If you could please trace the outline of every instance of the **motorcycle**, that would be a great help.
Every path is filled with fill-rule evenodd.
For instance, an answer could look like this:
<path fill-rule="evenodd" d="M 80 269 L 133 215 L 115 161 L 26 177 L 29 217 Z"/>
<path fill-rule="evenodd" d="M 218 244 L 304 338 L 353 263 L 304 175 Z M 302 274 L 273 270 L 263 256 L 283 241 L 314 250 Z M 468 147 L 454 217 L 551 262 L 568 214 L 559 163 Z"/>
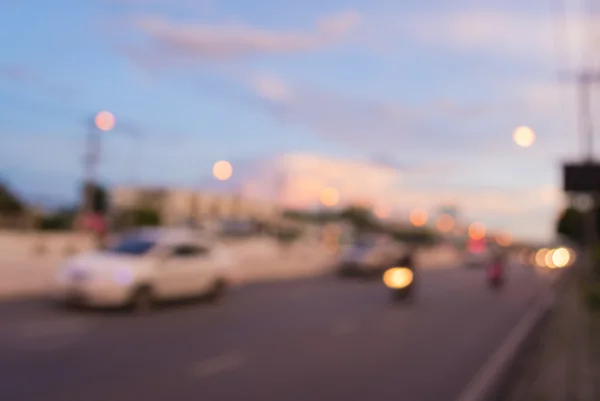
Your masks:
<path fill-rule="evenodd" d="M 493 289 L 498 289 L 503 286 L 505 281 L 504 276 L 504 270 L 503 261 L 497 260 L 488 268 L 487 273 L 487 279 L 489 286 Z"/>
<path fill-rule="evenodd" d="M 413 299 L 415 288 L 415 276 L 412 269 L 405 267 L 394 267 L 385 271 L 383 277 L 383 281 L 386 286 L 387 287 L 392 290 L 392 296 L 394 300 L 401 301 Z"/>

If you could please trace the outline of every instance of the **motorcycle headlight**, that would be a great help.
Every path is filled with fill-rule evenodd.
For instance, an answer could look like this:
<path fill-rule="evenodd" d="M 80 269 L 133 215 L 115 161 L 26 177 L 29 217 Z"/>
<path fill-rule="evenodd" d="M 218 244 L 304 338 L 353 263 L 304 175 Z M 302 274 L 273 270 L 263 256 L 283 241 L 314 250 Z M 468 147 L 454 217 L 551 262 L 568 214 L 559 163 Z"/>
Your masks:
<path fill-rule="evenodd" d="M 405 267 L 396 267 L 387 270 L 384 274 L 383 279 L 384 282 L 387 287 L 393 289 L 401 289 L 409 286 L 413 282 L 414 276 L 413 271 Z"/>

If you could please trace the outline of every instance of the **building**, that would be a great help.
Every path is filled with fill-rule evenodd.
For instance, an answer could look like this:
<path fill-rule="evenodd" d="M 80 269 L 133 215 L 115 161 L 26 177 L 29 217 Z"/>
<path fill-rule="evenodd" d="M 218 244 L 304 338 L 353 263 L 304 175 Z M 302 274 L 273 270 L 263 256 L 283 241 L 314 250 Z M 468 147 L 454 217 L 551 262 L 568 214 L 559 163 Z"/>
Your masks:
<path fill-rule="evenodd" d="M 136 209 L 150 209 L 158 211 L 162 225 L 176 225 L 192 221 L 196 223 L 219 219 L 253 219 L 266 222 L 279 220 L 281 214 L 278 208 L 273 204 L 256 201 L 231 194 L 218 194 L 185 189 L 152 188 L 146 187 L 118 187 L 110 190 L 110 200 L 112 212 L 117 211 Z"/>

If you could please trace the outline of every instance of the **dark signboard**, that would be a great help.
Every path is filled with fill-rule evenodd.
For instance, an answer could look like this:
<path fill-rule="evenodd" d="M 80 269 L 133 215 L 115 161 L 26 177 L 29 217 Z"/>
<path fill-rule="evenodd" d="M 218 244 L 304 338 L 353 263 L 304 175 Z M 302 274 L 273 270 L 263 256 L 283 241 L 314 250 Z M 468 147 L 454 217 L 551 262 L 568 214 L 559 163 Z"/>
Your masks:
<path fill-rule="evenodd" d="M 564 185 L 564 191 L 569 192 L 600 192 L 600 164 L 592 163 L 586 164 L 566 164 L 563 169 Z"/>

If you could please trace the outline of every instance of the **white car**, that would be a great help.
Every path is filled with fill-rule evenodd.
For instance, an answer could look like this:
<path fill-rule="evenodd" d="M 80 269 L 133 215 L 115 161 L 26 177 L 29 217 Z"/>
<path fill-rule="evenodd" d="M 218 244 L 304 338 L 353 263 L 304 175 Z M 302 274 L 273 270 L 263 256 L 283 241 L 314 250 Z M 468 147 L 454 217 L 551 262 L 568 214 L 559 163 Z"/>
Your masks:
<path fill-rule="evenodd" d="M 171 300 L 206 295 L 216 298 L 221 295 L 229 282 L 229 268 L 232 264 L 232 255 L 222 246 L 193 230 L 167 229 L 146 229 L 123 237 L 107 249 L 81 254 L 67 261 L 57 272 L 53 294 L 56 300 L 94 306 L 105 307 L 130 305 L 139 311 L 149 310 L 156 301 Z"/>
<path fill-rule="evenodd" d="M 378 235 L 371 234 L 363 236 L 342 253 L 338 272 L 341 276 L 364 275 L 370 275 L 382 273 L 388 268 L 393 266 L 402 257 L 406 254 L 406 247 L 386 235 Z"/>

